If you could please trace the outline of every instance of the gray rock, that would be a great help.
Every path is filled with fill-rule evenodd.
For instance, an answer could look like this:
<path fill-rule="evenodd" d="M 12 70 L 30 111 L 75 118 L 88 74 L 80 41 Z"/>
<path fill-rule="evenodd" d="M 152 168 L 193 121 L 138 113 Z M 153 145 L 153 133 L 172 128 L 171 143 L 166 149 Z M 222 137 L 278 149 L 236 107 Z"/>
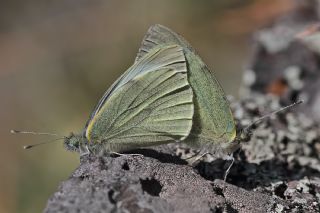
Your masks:
<path fill-rule="evenodd" d="M 319 202 L 320 188 L 320 163 L 316 151 L 317 139 L 306 143 L 310 131 L 315 139 L 320 137 L 317 124 L 312 121 L 307 121 L 313 125 L 302 125 L 300 118 L 304 121 L 310 119 L 305 116 L 298 116 L 302 113 L 293 111 L 288 115 L 280 116 L 266 122 L 256 128 L 250 141 L 242 146 L 241 150 L 235 153 L 236 160 L 225 183 L 222 179 L 229 162 L 221 159 L 206 157 L 196 166 L 189 165 L 185 158 L 197 152 L 184 145 L 180 144 L 173 144 L 147 149 L 131 151 L 144 156 L 97 157 L 91 156 L 83 158 L 80 165 L 67 181 L 62 183 L 56 193 L 49 199 L 45 212 L 233 212 L 275 212 L 304 210 L 310 212 L 320 212 Z M 277 100 L 271 97 L 256 94 L 249 99 L 245 99 L 241 102 L 231 104 L 235 109 L 243 111 L 242 116 L 237 118 L 239 122 L 244 119 L 253 120 L 252 113 L 258 117 L 270 110 Z M 292 132 L 289 127 L 291 125 L 296 126 L 300 132 Z"/>

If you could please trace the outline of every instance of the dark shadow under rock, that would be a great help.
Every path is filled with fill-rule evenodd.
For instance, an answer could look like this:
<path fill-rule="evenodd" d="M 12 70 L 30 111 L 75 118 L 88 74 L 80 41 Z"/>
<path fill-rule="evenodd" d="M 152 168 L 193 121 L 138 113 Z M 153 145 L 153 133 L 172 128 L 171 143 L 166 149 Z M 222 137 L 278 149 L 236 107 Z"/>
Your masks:
<path fill-rule="evenodd" d="M 171 144 L 170 144 L 162 146 L 154 147 L 154 149 L 138 149 L 125 152 L 124 154 L 140 154 L 146 157 L 151 157 L 158 160 L 163 163 L 171 163 L 184 165 L 188 164 L 188 162 L 175 155 L 174 148 L 175 147 Z"/>
<path fill-rule="evenodd" d="M 259 164 L 254 163 L 250 163 L 246 161 L 237 160 L 232 167 L 229 174 L 227 178 L 227 182 L 229 183 L 247 190 L 253 190 L 259 187 L 266 187 L 280 181 L 288 182 L 302 179 L 305 177 L 316 178 L 320 178 L 320 171 L 314 169 L 307 166 L 302 166 L 297 162 L 292 162 L 290 166 L 286 162 L 280 161 L 277 159 L 263 161 Z M 198 164 L 195 168 L 199 173 L 202 177 L 208 180 L 213 181 L 217 179 L 223 179 L 226 170 L 229 162 L 225 161 L 221 159 L 218 159 L 210 163 L 206 162 L 202 162 Z"/>

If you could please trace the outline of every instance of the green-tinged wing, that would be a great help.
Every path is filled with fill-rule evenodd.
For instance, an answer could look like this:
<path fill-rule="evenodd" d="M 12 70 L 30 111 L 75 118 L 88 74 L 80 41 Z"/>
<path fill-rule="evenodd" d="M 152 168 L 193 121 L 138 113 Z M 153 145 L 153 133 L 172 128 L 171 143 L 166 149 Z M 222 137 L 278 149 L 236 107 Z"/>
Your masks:
<path fill-rule="evenodd" d="M 91 114 L 90 117 L 85 126 L 85 136 L 87 133 L 87 128 L 90 123 L 95 116 L 100 110 L 108 99 L 117 89 L 122 87 L 125 84 L 138 75 L 141 74 L 154 71 L 163 68 L 170 68 L 174 69 L 178 72 L 185 72 L 186 68 L 185 55 L 184 57 L 183 51 L 181 47 L 177 45 L 170 45 L 160 48 L 154 48 L 146 57 L 142 57 L 140 61 L 135 63 L 113 83 L 111 87 L 108 89 L 100 100 Z"/>
<path fill-rule="evenodd" d="M 91 142 L 104 143 L 109 150 L 116 151 L 121 151 L 141 147 L 157 145 L 181 140 L 188 136 L 192 126 L 193 109 L 192 96 L 192 90 L 187 80 L 187 73 L 178 72 L 174 70 L 165 68 L 157 71 L 140 75 L 133 79 L 113 93 L 93 120 L 88 127 L 87 139 Z"/>
<path fill-rule="evenodd" d="M 90 143 L 103 144 L 109 151 L 122 151 L 141 147 L 157 145 L 182 140 L 189 135 L 192 125 L 192 119 L 194 111 L 193 98 L 193 93 L 188 81 L 186 66 L 185 60 L 175 60 L 176 57 L 171 57 L 171 62 L 161 68 L 155 69 L 151 72 L 144 72 L 136 76 L 120 87 L 112 93 L 101 108 L 88 125 L 86 136 Z M 143 57 L 149 57 L 153 56 L 154 52 L 151 52 Z M 162 48 L 158 54 L 162 54 L 167 48 Z M 178 52 L 183 56 L 183 51 Z M 168 55 L 163 55 L 169 60 Z M 177 54 L 170 54 L 173 56 Z"/>
<path fill-rule="evenodd" d="M 189 81 L 194 93 L 195 99 L 195 112 L 192 131 L 186 141 L 192 143 L 206 143 L 211 142 L 216 143 L 229 142 L 233 141 L 236 135 L 236 130 L 233 116 L 224 92 L 222 88 L 217 80 L 206 65 L 196 53 L 187 41 L 177 34 L 164 26 L 159 25 L 155 25 L 150 27 L 143 41 L 140 49 L 137 55 L 136 61 L 140 61 L 143 56 L 159 46 L 176 44 L 182 46 L 186 57 Z"/>

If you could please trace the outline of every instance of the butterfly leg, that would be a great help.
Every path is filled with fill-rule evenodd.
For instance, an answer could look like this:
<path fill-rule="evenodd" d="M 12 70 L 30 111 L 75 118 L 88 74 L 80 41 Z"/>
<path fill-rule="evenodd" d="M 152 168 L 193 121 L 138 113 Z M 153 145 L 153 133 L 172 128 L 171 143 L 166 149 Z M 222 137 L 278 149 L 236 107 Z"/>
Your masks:
<path fill-rule="evenodd" d="M 226 190 L 226 180 L 231 168 L 233 165 L 235 160 L 233 154 L 231 154 L 228 158 L 227 160 L 231 160 L 231 162 L 226 171 L 225 172 L 224 177 L 223 190 L 222 188 L 224 194 Z"/>
<path fill-rule="evenodd" d="M 197 151 L 189 157 L 184 158 L 182 159 L 187 161 L 199 155 L 201 151 L 199 150 Z"/>
<path fill-rule="evenodd" d="M 110 154 L 114 154 L 120 156 L 138 156 L 143 157 L 143 155 L 141 154 L 122 154 L 117 152 L 111 151 Z"/>
<path fill-rule="evenodd" d="M 233 165 L 235 160 L 233 156 L 233 154 L 231 154 L 229 159 L 227 160 L 231 160 L 231 162 L 226 171 L 225 170 L 224 178 L 224 182 L 226 182 L 226 180 L 231 168 Z"/>
<path fill-rule="evenodd" d="M 191 165 L 194 165 L 204 157 L 205 155 L 210 154 L 209 152 L 205 152 L 201 154 L 201 151 L 197 153 L 201 155 L 196 156 L 191 162 Z"/>
<path fill-rule="evenodd" d="M 84 148 L 81 146 L 79 147 L 80 151 L 80 157 L 87 155 L 88 155 L 92 152 L 89 150 L 89 148 L 86 144 Z"/>

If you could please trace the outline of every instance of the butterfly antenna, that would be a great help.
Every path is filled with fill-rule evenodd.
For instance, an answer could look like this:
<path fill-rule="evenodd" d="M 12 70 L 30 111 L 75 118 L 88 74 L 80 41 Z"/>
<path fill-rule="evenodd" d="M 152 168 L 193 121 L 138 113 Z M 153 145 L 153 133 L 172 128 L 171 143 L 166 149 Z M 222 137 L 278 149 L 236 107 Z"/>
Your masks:
<path fill-rule="evenodd" d="M 299 100 L 299 101 L 293 103 L 287 106 L 283 107 L 279 109 L 269 113 L 261 117 L 254 121 L 250 124 L 244 128 L 244 130 L 248 130 L 253 126 L 261 122 L 261 121 L 274 115 L 287 110 L 300 104 L 304 102 L 303 100 Z"/>
<path fill-rule="evenodd" d="M 60 135 L 55 133 L 40 132 L 26 131 L 14 130 L 10 130 L 10 133 L 13 134 L 25 134 L 40 135 L 44 135 L 57 136 L 64 137 Z"/>
<path fill-rule="evenodd" d="M 35 144 L 27 145 L 23 146 L 24 149 L 29 149 L 42 145 L 55 142 L 61 140 L 65 138 L 66 137 L 61 137 L 63 138 L 59 138 L 52 140 L 48 141 Z"/>

